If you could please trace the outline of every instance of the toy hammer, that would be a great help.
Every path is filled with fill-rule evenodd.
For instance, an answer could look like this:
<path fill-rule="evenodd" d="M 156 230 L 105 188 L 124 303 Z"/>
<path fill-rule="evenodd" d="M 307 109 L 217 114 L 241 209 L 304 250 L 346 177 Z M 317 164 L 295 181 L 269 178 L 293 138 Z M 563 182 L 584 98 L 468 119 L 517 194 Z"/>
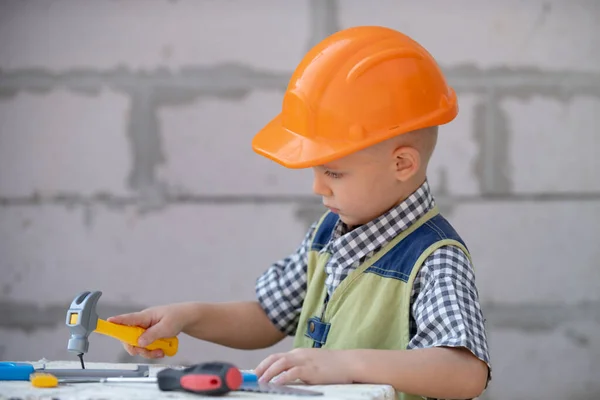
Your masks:
<path fill-rule="evenodd" d="M 89 345 L 88 336 L 93 332 L 109 336 L 134 346 L 138 346 L 137 341 L 139 337 L 145 330 L 144 328 L 117 324 L 106 321 L 99 318 L 96 312 L 96 305 L 102 293 L 101 291 L 86 291 L 79 294 L 72 302 L 66 316 L 66 323 L 70 330 L 71 334 L 67 347 L 68 351 L 76 352 L 81 361 L 82 368 L 85 368 L 83 361 L 83 354 L 88 352 Z M 176 354 L 178 349 L 178 337 L 158 339 L 144 348 L 149 350 L 162 349 L 167 356 L 172 356 Z"/>

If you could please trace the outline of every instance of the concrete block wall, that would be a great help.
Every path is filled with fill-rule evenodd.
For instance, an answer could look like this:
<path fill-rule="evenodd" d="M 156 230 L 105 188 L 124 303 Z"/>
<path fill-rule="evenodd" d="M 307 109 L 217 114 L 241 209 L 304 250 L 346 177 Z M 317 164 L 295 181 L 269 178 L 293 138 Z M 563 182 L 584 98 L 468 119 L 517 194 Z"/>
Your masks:
<path fill-rule="evenodd" d="M 65 310 L 76 293 L 87 288 L 104 291 L 98 307 L 102 317 L 163 303 L 188 300 L 227 301 L 253 298 L 254 279 L 272 262 L 294 250 L 310 222 L 323 210 L 311 192 L 310 171 L 288 171 L 253 153 L 249 144 L 254 133 L 278 112 L 290 73 L 310 46 L 337 29 L 362 24 L 378 24 L 400 29 L 425 45 L 440 63 L 459 96 L 460 116 L 442 130 L 429 178 L 442 209 L 469 243 L 475 260 L 479 288 L 489 332 L 495 378 L 483 399 L 600 398 L 598 371 L 600 367 L 600 176 L 600 135 L 600 4 L 594 0 L 477 2 L 468 0 L 416 2 L 386 0 L 369 3 L 360 0 L 242 1 L 181 0 L 136 2 L 2 1 L 0 5 L 0 325 L 0 360 L 71 359 L 66 350 Z M 182 337 L 182 350 L 171 362 L 191 363 L 213 358 L 228 359 L 250 368 L 272 351 L 289 349 L 289 339 L 267 351 L 236 351 Z M 88 361 L 134 361 L 111 339 L 94 335 Z"/>

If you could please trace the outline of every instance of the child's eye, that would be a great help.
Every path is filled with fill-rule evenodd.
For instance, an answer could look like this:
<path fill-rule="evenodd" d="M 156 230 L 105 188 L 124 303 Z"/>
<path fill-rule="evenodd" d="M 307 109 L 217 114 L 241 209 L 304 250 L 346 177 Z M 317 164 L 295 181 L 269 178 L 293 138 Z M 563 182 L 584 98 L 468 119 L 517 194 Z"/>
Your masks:
<path fill-rule="evenodd" d="M 334 179 L 338 179 L 342 177 L 342 175 L 343 174 L 330 171 L 325 171 L 325 175 L 326 175 Z"/>

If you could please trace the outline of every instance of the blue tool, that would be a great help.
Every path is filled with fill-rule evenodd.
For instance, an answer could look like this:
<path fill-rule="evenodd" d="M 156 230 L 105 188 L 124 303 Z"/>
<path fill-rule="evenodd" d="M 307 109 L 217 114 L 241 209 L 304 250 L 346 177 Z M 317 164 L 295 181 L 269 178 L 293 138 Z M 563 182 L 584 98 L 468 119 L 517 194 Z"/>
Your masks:
<path fill-rule="evenodd" d="M 244 383 L 248 383 L 257 382 L 258 380 L 256 374 L 250 371 L 241 371 L 242 373 L 243 381 Z"/>
<path fill-rule="evenodd" d="M 257 376 L 253 371 L 242 371 L 243 381 L 242 385 L 237 391 L 276 394 L 286 395 L 307 396 L 323 396 L 322 392 L 291 387 L 284 385 L 280 385 L 269 383 L 259 383 Z"/>
<path fill-rule="evenodd" d="M 29 377 L 35 370 L 32 364 L 24 363 L 0 362 L 0 380 L 29 380 Z"/>

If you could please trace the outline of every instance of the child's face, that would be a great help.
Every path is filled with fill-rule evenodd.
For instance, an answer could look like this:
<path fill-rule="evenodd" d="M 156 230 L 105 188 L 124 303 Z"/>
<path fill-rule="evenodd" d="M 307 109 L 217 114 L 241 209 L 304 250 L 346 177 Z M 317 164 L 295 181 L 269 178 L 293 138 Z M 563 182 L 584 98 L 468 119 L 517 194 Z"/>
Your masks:
<path fill-rule="evenodd" d="M 313 191 L 318 195 L 322 196 L 323 204 L 339 216 L 344 223 L 350 226 L 362 225 L 384 213 L 398 203 L 403 184 L 398 180 L 394 162 L 387 157 L 368 151 L 355 153 L 331 163 L 313 168 L 314 172 Z"/>

